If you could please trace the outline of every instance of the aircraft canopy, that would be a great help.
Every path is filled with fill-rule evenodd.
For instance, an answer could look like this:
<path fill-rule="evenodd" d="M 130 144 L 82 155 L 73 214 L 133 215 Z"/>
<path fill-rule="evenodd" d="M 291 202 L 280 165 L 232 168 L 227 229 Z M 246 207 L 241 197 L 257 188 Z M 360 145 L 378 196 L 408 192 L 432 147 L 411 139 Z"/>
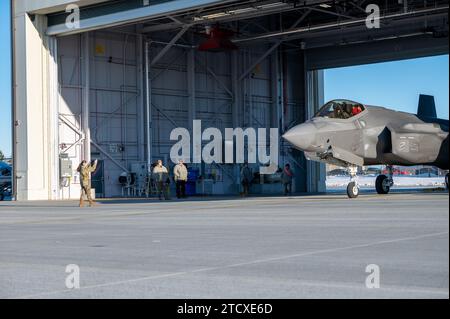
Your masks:
<path fill-rule="evenodd" d="M 352 101 L 346 100 L 334 100 L 325 104 L 317 113 L 314 117 L 334 118 L 339 119 L 347 119 L 357 115 L 364 111 L 365 107 L 360 103 Z"/>

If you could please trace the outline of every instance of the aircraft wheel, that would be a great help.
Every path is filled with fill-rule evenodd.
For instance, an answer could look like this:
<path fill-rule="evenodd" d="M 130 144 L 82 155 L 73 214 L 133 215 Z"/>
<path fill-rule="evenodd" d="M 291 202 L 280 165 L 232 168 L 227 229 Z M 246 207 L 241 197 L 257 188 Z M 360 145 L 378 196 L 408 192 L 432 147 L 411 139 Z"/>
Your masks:
<path fill-rule="evenodd" d="M 390 190 L 390 186 L 388 184 L 388 177 L 385 175 L 379 175 L 376 180 L 375 187 L 376 185 L 376 190 L 378 194 L 388 194 Z"/>
<path fill-rule="evenodd" d="M 2 193 L 0 193 L 0 201 L 3 201 L 4 199 L 4 194 Z"/>
<path fill-rule="evenodd" d="M 359 194 L 359 188 L 356 182 L 350 182 L 347 187 L 347 193 L 349 198 L 357 198 Z"/>
<path fill-rule="evenodd" d="M 449 190 L 449 173 L 447 173 L 445 177 L 445 181 L 446 189 Z"/>

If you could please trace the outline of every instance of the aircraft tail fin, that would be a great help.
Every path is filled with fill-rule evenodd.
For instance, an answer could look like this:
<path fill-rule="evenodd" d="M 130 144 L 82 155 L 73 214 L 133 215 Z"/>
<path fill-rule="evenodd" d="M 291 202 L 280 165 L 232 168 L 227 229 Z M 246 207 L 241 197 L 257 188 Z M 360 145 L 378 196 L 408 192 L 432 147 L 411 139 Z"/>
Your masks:
<path fill-rule="evenodd" d="M 417 115 L 420 117 L 431 118 L 437 118 L 437 114 L 436 109 L 434 96 L 420 94 L 419 99 L 418 111 Z"/>

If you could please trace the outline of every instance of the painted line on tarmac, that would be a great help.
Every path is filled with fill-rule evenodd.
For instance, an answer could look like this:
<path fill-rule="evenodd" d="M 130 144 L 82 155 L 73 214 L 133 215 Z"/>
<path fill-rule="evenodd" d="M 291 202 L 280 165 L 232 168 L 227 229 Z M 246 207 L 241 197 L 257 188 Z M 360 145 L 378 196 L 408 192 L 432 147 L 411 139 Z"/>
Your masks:
<path fill-rule="evenodd" d="M 310 256 L 343 251 L 362 248 L 408 241 L 442 236 L 449 234 L 449 231 L 436 233 L 427 234 L 411 237 L 407 237 L 389 240 L 386 240 L 363 244 L 327 249 L 319 250 L 289 255 L 260 259 L 251 261 L 220 266 L 203 268 L 189 271 L 185 271 L 152 276 L 120 281 L 106 283 L 81 287 L 75 290 L 62 290 L 11 298 L 9 299 L 26 299 L 42 297 L 72 292 L 78 292 L 84 290 L 108 287 L 145 281 L 150 280 L 161 279 L 181 276 L 207 272 L 260 264 L 267 263 L 301 257 Z M 448 294 L 448 291 L 438 291 L 439 294 Z M 429 293 L 429 290 L 424 290 L 423 293 Z M 419 292 L 420 290 L 415 289 L 415 292 Z M 404 291 L 408 291 L 406 287 Z"/>

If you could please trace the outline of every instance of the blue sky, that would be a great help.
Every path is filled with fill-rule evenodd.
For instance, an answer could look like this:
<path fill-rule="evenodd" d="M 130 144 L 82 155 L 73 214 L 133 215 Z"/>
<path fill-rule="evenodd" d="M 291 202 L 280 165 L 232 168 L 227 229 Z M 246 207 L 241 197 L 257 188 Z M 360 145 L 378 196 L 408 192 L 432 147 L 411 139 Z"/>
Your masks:
<path fill-rule="evenodd" d="M 327 101 L 338 98 L 344 98 L 357 101 L 364 104 L 383 106 L 405 112 L 416 113 L 418 104 L 419 94 L 425 94 L 434 95 L 436 104 L 438 117 L 448 119 L 449 115 L 449 55 L 439 56 L 391 62 L 325 70 L 325 100 Z"/>
<path fill-rule="evenodd" d="M 434 95 L 436 99 L 438 117 L 449 119 L 449 66 L 448 55 L 417 59 L 334 69 L 325 71 L 325 97 L 326 101 L 338 98 L 345 98 L 358 101 L 362 103 L 389 107 L 394 109 L 413 113 L 417 111 L 418 97 L 420 93 Z M 0 42 L 2 46 L 0 53 L 0 92 L 1 99 L 0 108 L 0 148 L 6 156 L 11 156 L 11 79 L 10 34 L 9 1 L 0 0 Z"/>
<path fill-rule="evenodd" d="M 0 56 L 0 103 L 0 148 L 6 156 L 11 156 L 11 73 L 10 40 L 10 8 L 9 10 L 10 1 L 0 0 L 0 41 L 1 45 Z"/>

